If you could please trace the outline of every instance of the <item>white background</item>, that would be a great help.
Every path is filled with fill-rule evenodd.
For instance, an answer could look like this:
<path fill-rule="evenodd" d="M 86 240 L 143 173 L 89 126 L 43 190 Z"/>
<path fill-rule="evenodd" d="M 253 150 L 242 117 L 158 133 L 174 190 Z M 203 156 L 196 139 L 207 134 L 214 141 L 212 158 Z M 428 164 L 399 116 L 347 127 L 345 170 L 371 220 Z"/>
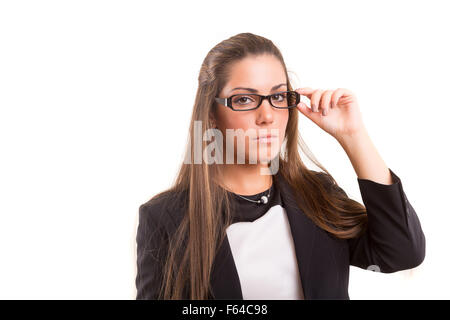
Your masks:
<path fill-rule="evenodd" d="M 449 233 L 448 182 L 449 76 L 449 19 L 445 1 L 182 1 L 4 1 L 0 4 L 0 299 L 134 299 L 136 264 L 135 240 L 139 205 L 171 185 L 182 159 L 201 63 L 208 51 L 219 42 L 241 32 L 250 32 L 270 38 L 282 51 L 288 68 L 296 77 L 297 85 L 328 89 L 343 87 L 352 90 L 357 96 L 369 134 L 386 163 L 401 179 L 405 190 L 420 219 L 427 243 L 426 260 L 417 268 L 392 274 L 382 274 L 351 267 L 349 293 L 351 299 L 449 299 Z M 302 115 L 299 127 L 304 139 L 315 155 L 350 196 L 361 202 L 355 173 L 344 151 L 335 140 Z"/>

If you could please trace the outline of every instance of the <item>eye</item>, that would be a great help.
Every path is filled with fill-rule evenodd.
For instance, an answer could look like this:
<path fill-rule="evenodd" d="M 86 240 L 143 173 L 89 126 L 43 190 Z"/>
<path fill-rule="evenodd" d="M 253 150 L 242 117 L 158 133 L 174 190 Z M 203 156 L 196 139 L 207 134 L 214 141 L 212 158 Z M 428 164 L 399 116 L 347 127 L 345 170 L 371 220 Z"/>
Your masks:
<path fill-rule="evenodd" d="M 286 94 L 284 93 L 280 93 L 272 95 L 272 100 L 277 101 L 275 102 L 280 102 L 284 101 L 285 97 L 286 99 Z"/>
<path fill-rule="evenodd" d="M 234 99 L 233 103 L 244 104 L 255 101 L 248 96 L 239 96 Z"/>

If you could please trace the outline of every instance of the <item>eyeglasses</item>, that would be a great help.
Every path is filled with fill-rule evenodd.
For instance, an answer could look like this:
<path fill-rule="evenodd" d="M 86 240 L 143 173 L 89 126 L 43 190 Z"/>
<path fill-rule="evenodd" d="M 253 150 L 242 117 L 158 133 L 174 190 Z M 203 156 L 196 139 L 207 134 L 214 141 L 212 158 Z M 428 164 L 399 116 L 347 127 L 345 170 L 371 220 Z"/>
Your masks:
<path fill-rule="evenodd" d="M 230 108 L 235 111 L 245 111 L 257 109 L 261 104 L 264 99 L 268 99 L 271 105 L 275 108 L 283 109 L 287 109 L 295 107 L 300 101 L 300 95 L 295 91 L 284 91 L 265 96 L 257 94 L 239 94 L 233 95 L 227 98 L 222 98 L 216 97 L 215 101 L 225 106 Z"/>

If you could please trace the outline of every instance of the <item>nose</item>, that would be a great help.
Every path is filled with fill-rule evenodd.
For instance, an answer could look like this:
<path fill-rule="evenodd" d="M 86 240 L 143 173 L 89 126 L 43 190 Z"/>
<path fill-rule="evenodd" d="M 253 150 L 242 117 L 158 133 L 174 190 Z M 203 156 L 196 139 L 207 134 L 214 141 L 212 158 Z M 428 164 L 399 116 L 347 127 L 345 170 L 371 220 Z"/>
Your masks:
<path fill-rule="evenodd" d="M 257 118 L 256 120 L 257 124 L 270 123 L 273 121 L 273 113 L 274 111 L 268 99 L 264 99 L 258 109 L 256 109 L 257 113 Z"/>

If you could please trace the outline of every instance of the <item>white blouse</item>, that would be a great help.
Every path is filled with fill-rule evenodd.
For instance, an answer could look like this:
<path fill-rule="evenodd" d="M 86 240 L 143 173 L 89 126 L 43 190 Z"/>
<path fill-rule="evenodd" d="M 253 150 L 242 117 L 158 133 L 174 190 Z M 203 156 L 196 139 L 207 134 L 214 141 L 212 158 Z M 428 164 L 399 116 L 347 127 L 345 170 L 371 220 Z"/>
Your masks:
<path fill-rule="evenodd" d="M 266 213 L 252 222 L 237 222 L 230 225 L 226 230 L 232 253 L 240 280 L 242 292 L 244 300 L 253 299 L 266 299 L 273 300 L 277 299 L 296 300 L 304 299 L 293 240 L 286 211 L 281 205 L 277 204 L 268 209 Z"/>

